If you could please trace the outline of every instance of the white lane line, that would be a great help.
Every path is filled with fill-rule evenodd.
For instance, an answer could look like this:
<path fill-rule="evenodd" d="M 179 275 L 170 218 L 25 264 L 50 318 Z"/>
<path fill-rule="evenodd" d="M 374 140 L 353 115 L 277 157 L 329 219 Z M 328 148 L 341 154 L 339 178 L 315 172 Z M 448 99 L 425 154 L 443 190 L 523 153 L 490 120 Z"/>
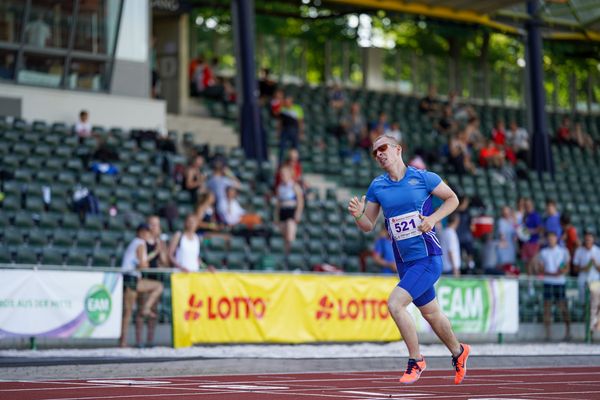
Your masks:
<path fill-rule="evenodd" d="M 87 380 L 88 383 L 106 384 L 125 385 L 165 385 L 172 383 L 168 381 L 162 381 L 140 380 L 120 380 Z"/>
<path fill-rule="evenodd" d="M 390 398 L 415 397 L 424 396 L 431 396 L 431 394 L 413 393 L 394 394 L 386 393 L 367 392 L 361 391 L 341 391 L 341 393 L 355 394 L 362 395 L 381 397 Z"/>

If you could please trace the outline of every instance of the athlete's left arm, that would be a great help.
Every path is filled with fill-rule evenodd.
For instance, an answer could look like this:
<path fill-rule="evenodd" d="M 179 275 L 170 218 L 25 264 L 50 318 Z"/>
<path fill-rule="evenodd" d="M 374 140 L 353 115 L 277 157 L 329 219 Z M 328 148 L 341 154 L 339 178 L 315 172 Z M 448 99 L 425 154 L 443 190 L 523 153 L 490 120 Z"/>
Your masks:
<path fill-rule="evenodd" d="M 420 216 L 422 221 L 419 229 L 423 232 L 428 232 L 432 230 L 435 224 L 453 212 L 459 206 L 459 201 L 456 195 L 446 183 L 440 182 L 431 193 L 435 196 L 443 200 L 442 204 L 434 213 L 429 216 Z"/>

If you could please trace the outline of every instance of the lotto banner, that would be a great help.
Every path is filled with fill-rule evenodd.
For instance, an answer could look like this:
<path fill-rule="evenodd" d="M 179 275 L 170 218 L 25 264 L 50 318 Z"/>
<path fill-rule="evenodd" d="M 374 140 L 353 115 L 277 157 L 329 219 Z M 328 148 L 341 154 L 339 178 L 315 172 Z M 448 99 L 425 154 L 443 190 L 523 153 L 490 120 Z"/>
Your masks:
<path fill-rule="evenodd" d="M 19 270 L 9 270 L 5 269 L 0 272 L 0 338 L 25 336 L 26 337 L 37 336 L 71 338 L 119 338 L 121 331 L 122 309 L 122 279 L 120 273 Z"/>
<path fill-rule="evenodd" d="M 387 297 L 398 281 L 395 277 L 323 276 L 309 275 L 228 273 L 210 273 L 173 274 L 171 278 L 172 288 L 172 301 L 175 347 L 189 346 L 195 343 L 257 343 L 261 342 L 282 343 L 372 341 L 393 341 L 401 338 L 387 308 Z M 490 332 L 507 327 L 506 322 L 499 323 L 493 318 L 513 312 L 518 319 L 518 307 L 516 298 L 506 304 L 500 296 L 513 295 L 501 284 L 503 292 L 494 291 L 495 284 L 490 285 L 491 290 L 486 289 L 485 281 L 465 280 L 459 282 L 474 282 L 472 287 L 449 284 L 442 280 L 438 289 L 442 306 L 451 316 L 458 332 Z M 430 329 L 424 325 L 418 321 L 421 330 Z M 512 308 L 505 311 L 499 310 L 504 306 Z M 480 306 L 472 306 L 475 301 L 480 302 Z"/>

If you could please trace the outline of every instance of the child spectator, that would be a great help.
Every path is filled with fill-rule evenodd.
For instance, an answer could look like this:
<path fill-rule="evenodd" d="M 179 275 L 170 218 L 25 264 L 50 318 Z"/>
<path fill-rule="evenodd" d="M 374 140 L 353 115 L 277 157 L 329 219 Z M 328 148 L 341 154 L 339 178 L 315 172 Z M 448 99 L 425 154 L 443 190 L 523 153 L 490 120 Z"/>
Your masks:
<path fill-rule="evenodd" d="M 89 120 L 89 114 L 87 110 L 82 110 L 79 114 L 79 120 L 76 124 L 74 128 L 75 132 L 79 138 L 86 138 L 92 136 L 92 126 Z"/>

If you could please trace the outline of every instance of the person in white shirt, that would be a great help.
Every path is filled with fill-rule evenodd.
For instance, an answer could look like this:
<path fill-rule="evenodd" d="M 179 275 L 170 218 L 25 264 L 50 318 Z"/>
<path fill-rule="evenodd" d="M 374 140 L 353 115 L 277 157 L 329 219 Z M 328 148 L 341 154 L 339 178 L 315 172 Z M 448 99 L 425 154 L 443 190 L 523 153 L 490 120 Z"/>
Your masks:
<path fill-rule="evenodd" d="M 226 197 L 218 203 L 217 208 L 218 213 L 219 217 L 224 224 L 230 227 L 237 225 L 241 220 L 242 217 L 246 212 L 241 206 L 237 198 L 237 191 L 236 187 L 232 186 L 228 186 L 226 189 Z"/>
<path fill-rule="evenodd" d="M 558 245 L 558 238 L 555 232 L 550 231 L 546 234 L 548 246 L 540 251 L 535 260 L 543 273 L 544 291 L 544 322 L 546 333 L 546 340 L 550 340 L 551 334 L 550 326 L 551 324 L 551 305 L 556 302 L 562 313 L 566 327 L 564 340 L 570 340 L 570 317 L 568 311 L 565 294 L 566 280 L 566 276 L 569 271 L 570 257 L 568 251 L 565 247 Z"/>
<path fill-rule="evenodd" d="M 590 326 L 593 331 L 600 331 L 600 248 L 593 243 L 595 239 L 593 233 L 588 231 L 584 235 L 584 241 L 583 246 L 579 247 L 575 252 L 573 263 L 574 270 L 579 272 L 578 277 L 578 284 L 580 292 L 580 298 L 585 301 L 585 287 L 589 284 L 590 294 Z"/>
<path fill-rule="evenodd" d="M 193 213 L 186 216 L 183 232 L 176 232 L 173 237 L 170 244 L 169 255 L 172 265 L 179 270 L 186 272 L 197 272 L 204 268 L 205 265 L 200 256 L 200 237 L 196 234 L 197 226 L 197 218 Z M 208 268 L 212 271 L 214 268 Z"/>
<path fill-rule="evenodd" d="M 518 126 L 514 120 L 509 123 L 509 128 L 506 132 L 507 145 L 511 146 L 517 158 L 526 162 L 528 161 L 529 149 L 530 151 L 529 135 L 527 131 L 523 128 Z"/>
<path fill-rule="evenodd" d="M 441 237 L 441 244 L 443 255 L 442 254 L 443 268 L 443 274 L 452 274 L 455 276 L 460 276 L 461 260 L 460 242 L 456 230 L 460 221 L 458 214 L 451 214 L 448 218 L 448 224 L 446 228 L 442 230 Z"/>
<path fill-rule="evenodd" d="M 588 282 L 599 280 L 599 274 L 598 269 L 600 269 L 600 248 L 594 244 L 594 234 L 588 231 L 584 235 L 584 244 L 576 249 L 573 259 L 573 264 L 574 272 L 578 272 L 578 285 L 580 294 L 580 298 L 583 302 L 585 299 L 585 288 Z"/>
<path fill-rule="evenodd" d="M 92 135 L 92 126 L 89 120 L 89 113 L 83 109 L 79 114 L 79 120 L 76 124 L 74 129 L 78 137 L 82 138 L 91 137 Z"/>
<path fill-rule="evenodd" d="M 123 277 L 124 295 L 124 301 L 122 325 L 122 331 L 119 343 L 120 347 L 126 347 L 127 343 L 127 335 L 134 307 L 138 294 L 147 293 L 147 297 L 142 308 L 138 311 L 144 318 L 157 318 L 158 316 L 152 310 L 154 304 L 158 301 L 163 290 L 163 286 L 161 282 L 155 280 L 143 278 L 141 270 L 149 268 L 149 264 L 146 241 L 152 241 L 152 234 L 149 225 L 144 223 L 139 225 L 136 231 L 136 237 L 131 241 L 126 249 L 122 260 L 121 269 Z"/>
<path fill-rule="evenodd" d="M 42 13 L 39 13 L 35 20 L 31 21 L 27 24 L 25 28 L 26 42 L 29 45 L 39 47 L 46 47 L 46 45 L 51 36 L 51 30 L 48 24 L 44 21 Z"/>

